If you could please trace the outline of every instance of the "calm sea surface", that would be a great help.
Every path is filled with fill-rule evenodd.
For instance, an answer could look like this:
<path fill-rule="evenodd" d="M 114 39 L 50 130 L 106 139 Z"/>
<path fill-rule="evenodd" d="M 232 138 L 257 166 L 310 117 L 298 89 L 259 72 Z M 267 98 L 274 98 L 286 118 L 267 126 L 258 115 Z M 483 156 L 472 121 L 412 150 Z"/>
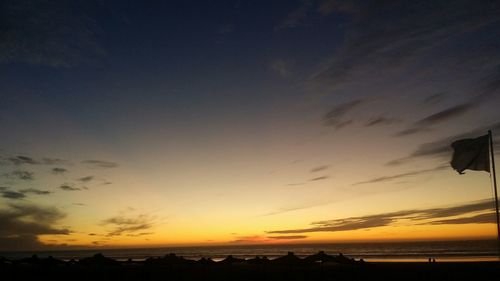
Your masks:
<path fill-rule="evenodd" d="M 309 244 L 299 245 L 295 244 L 265 245 L 242 245 L 198 247 L 176 247 L 120 249 L 98 249 L 26 252 L 0 252 L 0 256 L 12 259 L 27 257 L 36 254 L 40 257 L 52 256 L 63 260 L 78 259 L 91 256 L 99 252 L 106 256 L 121 260 L 131 259 L 136 260 L 143 260 L 149 257 L 156 257 L 171 253 L 190 259 L 196 260 L 202 257 L 209 257 L 217 261 L 222 259 L 229 255 L 241 258 L 249 258 L 257 256 L 266 256 L 271 259 L 284 255 L 290 251 L 301 257 L 316 253 L 323 250 L 328 254 L 336 254 L 340 253 L 357 259 L 362 258 L 368 261 L 425 261 L 429 258 L 434 258 L 438 261 L 481 261 L 498 260 L 496 240 L 475 240 L 473 241 L 450 241 L 416 242 L 380 243 L 356 243 L 334 244 Z"/>

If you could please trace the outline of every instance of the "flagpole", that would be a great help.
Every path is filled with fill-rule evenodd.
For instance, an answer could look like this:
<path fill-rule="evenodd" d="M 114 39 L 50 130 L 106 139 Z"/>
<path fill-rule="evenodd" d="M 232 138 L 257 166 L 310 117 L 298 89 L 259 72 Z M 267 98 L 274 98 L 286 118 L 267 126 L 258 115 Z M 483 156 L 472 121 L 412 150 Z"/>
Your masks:
<path fill-rule="evenodd" d="M 499 255 L 500 258 L 500 219 L 498 201 L 497 190 L 496 173 L 494 157 L 493 143 L 492 132 L 490 129 L 488 132 L 489 138 L 490 150 L 492 169 L 493 181 L 495 201 L 496 220 L 497 224 L 497 239 Z"/>

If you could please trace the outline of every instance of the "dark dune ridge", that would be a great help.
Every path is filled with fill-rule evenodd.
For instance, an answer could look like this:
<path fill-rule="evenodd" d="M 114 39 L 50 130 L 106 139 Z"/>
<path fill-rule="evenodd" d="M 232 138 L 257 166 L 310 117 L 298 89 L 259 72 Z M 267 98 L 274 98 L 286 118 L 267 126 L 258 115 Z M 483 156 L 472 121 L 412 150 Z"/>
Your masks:
<path fill-rule="evenodd" d="M 300 258 L 290 251 L 287 255 L 272 259 L 258 256 L 250 259 L 242 259 L 229 256 L 222 260 L 217 262 L 209 258 L 202 258 L 198 260 L 190 260 L 174 254 L 168 254 L 162 257 L 150 258 L 143 261 L 119 261 L 100 254 L 76 260 L 63 261 L 52 257 L 40 258 L 35 255 L 29 258 L 11 260 L 4 258 L 0 258 L 0 279 L 5 280 L 159 280 L 337 280 L 494 280 L 500 276 L 500 262 L 410 263 L 370 263 L 350 258 L 343 255 L 329 255 L 321 251 L 316 254 Z"/>

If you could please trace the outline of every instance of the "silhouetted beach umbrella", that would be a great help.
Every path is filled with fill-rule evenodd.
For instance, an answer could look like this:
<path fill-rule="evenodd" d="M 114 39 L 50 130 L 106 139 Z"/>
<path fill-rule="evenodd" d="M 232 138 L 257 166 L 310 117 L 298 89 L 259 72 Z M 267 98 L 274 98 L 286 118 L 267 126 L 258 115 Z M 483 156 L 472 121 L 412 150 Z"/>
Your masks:
<path fill-rule="evenodd" d="M 220 261 L 220 263 L 225 264 L 240 263 L 246 260 L 242 259 L 236 258 L 231 255 L 228 256 L 224 259 L 225 260 Z"/>
<path fill-rule="evenodd" d="M 164 265 L 183 264 L 189 263 L 195 261 L 189 261 L 185 259 L 182 257 L 178 256 L 173 253 L 171 253 L 162 257 L 156 258 L 149 258 L 144 261 L 148 264 Z"/>
<path fill-rule="evenodd" d="M 211 258 L 207 258 L 203 257 L 197 261 L 197 263 L 205 265 L 208 265 L 215 264 L 215 260 L 214 262 Z"/>
<path fill-rule="evenodd" d="M 119 262 L 111 258 L 106 257 L 100 253 L 96 253 L 93 257 L 84 258 L 79 261 L 81 263 L 87 265 L 115 265 L 119 264 Z"/>
<path fill-rule="evenodd" d="M 336 257 L 327 254 L 323 251 L 319 251 L 319 252 L 313 255 L 309 256 L 304 259 L 304 261 L 309 262 L 329 262 L 336 261 Z"/>
<path fill-rule="evenodd" d="M 162 259 L 164 261 L 171 264 L 181 264 L 192 263 L 196 261 L 194 261 L 185 259 L 185 258 L 181 256 L 177 256 L 176 254 L 172 253 L 169 254 L 164 256 Z"/>
<path fill-rule="evenodd" d="M 266 257 L 265 256 L 261 258 L 261 257 L 256 256 L 255 258 L 249 259 L 245 261 L 249 264 L 264 264 L 269 262 L 269 259 Z"/>
<path fill-rule="evenodd" d="M 354 259 L 350 258 L 349 258 L 345 256 L 341 253 L 340 252 L 338 256 L 333 256 L 333 260 L 331 260 L 338 263 L 347 264 L 357 262 Z"/>
<path fill-rule="evenodd" d="M 292 252 L 288 252 L 287 255 L 272 260 L 273 263 L 280 264 L 298 264 L 303 261 Z"/>
<path fill-rule="evenodd" d="M 60 264 L 64 264 L 64 261 L 60 260 L 57 259 L 51 256 L 50 256 L 47 258 L 42 260 L 42 262 L 44 265 L 53 266 Z"/>
<path fill-rule="evenodd" d="M 16 262 L 17 263 L 24 264 L 22 263 L 33 264 L 39 264 L 40 262 L 40 260 L 36 254 L 34 254 L 29 258 L 25 258 L 21 259 Z"/>

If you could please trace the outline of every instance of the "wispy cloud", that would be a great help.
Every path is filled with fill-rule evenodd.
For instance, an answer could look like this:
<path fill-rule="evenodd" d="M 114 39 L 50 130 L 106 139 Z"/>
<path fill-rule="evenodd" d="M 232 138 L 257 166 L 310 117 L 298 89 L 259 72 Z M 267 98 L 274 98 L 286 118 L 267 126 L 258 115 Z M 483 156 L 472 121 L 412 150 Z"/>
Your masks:
<path fill-rule="evenodd" d="M 329 165 L 320 165 L 322 166 L 318 166 L 311 169 L 312 174 L 313 173 L 323 171 L 329 168 Z"/>
<path fill-rule="evenodd" d="M 87 176 L 83 177 L 76 179 L 81 182 L 86 183 L 91 181 L 95 178 L 92 176 Z"/>
<path fill-rule="evenodd" d="M 456 105 L 443 110 L 428 116 L 416 122 L 409 128 L 401 131 L 396 134 L 398 136 L 405 136 L 424 131 L 428 131 L 431 126 L 462 116 L 467 113 L 478 104 L 474 102 L 467 103 Z"/>
<path fill-rule="evenodd" d="M 329 178 L 328 176 L 319 176 L 321 177 L 316 177 L 309 180 L 310 181 L 318 181 L 325 180 Z"/>
<path fill-rule="evenodd" d="M 435 93 L 428 96 L 423 100 L 423 104 L 426 105 L 433 105 L 438 104 L 445 100 L 448 94 L 445 92 L 437 92 L 439 93 Z"/>
<path fill-rule="evenodd" d="M 0 193 L 1 194 L 3 198 L 12 199 L 16 200 L 25 198 L 26 197 L 25 194 L 24 194 L 20 192 L 8 190 L 2 190 Z"/>
<path fill-rule="evenodd" d="M 38 164 L 39 164 L 39 162 L 30 157 L 26 156 L 14 156 L 16 157 L 11 157 L 7 159 L 12 163 L 16 165 L 29 164 L 33 165 Z"/>
<path fill-rule="evenodd" d="M 308 237 L 309 236 L 303 235 L 281 235 L 279 236 L 267 236 L 267 238 L 279 240 L 293 240 L 304 239 Z"/>
<path fill-rule="evenodd" d="M 431 142 L 424 143 L 415 148 L 409 155 L 398 159 L 392 160 L 385 164 L 392 166 L 403 164 L 409 162 L 415 158 L 424 157 L 440 158 L 448 160 L 451 156 L 452 150 L 450 146 L 452 142 L 460 139 L 477 137 L 477 136 L 486 134 L 487 130 L 492 130 L 494 134 L 498 134 L 500 130 L 500 122 L 489 124 L 484 126 L 478 127 L 465 133 L 456 134 L 451 136 L 442 138 L 438 140 Z"/>
<path fill-rule="evenodd" d="M 63 174 L 67 172 L 68 170 L 64 168 L 56 167 L 54 168 L 52 168 L 51 172 L 54 174 Z"/>
<path fill-rule="evenodd" d="M 292 62 L 289 60 L 277 59 L 272 61 L 269 65 L 269 69 L 273 72 L 277 73 L 280 76 L 285 78 L 291 76 L 292 74 Z"/>
<path fill-rule="evenodd" d="M 398 121 L 397 120 L 393 118 L 383 117 L 385 116 L 381 116 L 373 118 L 372 118 L 368 120 L 365 124 L 365 127 L 370 127 L 382 125 L 389 125 L 394 123 Z"/>
<path fill-rule="evenodd" d="M 333 88 L 349 82 L 364 69 L 384 69 L 400 67 L 413 64 L 420 58 L 426 56 L 436 55 L 435 50 L 440 50 L 451 40 L 458 40 L 459 36 L 488 26 L 497 22 L 500 5 L 496 4 L 485 5 L 472 1 L 449 1 L 445 3 L 430 3 L 410 2 L 388 1 L 380 2 L 375 5 L 369 1 L 355 1 L 329 0 L 324 2 L 319 6 L 318 11 L 325 16 L 334 13 L 339 13 L 348 17 L 348 21 L 345 27 L 346 31 L 345 42 L 322 69 L 313 75 L 312 81 L 326 84 Z M 474 57 L 476 53 L 493 53 L 496 45 L 484 43 L 481 48 L 469 50 L 469 57 Z M 435 58 L 443 61 L 446 57 L 455 55 L 462 50 L 451 50 L 447 47 L 445 52 Z"/>
<path fill-rule="evenodd" d="M 46 190 L 42 190 L 34 188 L 30 188 L 26 189 L 21 189 L 20 192 L 24 194 L 28 194 L 43 195 L 47 195 L 53 193 L 50 191 Z"/>
<path fill-rule="evenodd" d="M 374 178 L 364 181 L 357 182 L 351 185 L 360 185 L 374 183 L 386 182 L 396 180 L 407 177 L 425 174 L 431 173 L 442 170 L 448 168 L 448 166 L 441 165 L 431 169 L 426 169 L 413 171 L 387 176 L 383 176 Z"/>
<path fill-rule="evenodd" d="M 81 189 L 81 188 L 70 186 L 72 185 L 67 184 L 63 184 L 59 186 L 59 189 L 66 191 L 80 191 Z"/>
<path fill-rule="evenodd" d="M 56 158 L 49 158 L 45 157 L 40 159 L 36 159 L 32 157 L 24 155 L 16 155 L 18 156 L 13 156 L 8 158 L 7 160 L 12 164 L 17 165 L 50 165 L 67 164 L 67 161 L 62 159 Z"/>
<path fill-rule="evenodd" d="M 494 223 L 493 212 L 493 203 L 491 199 L 485 200 L 477 201 L 449 207 L 424 209 L 407 210 L 356 217 L 352 217 L 314 222 L 311 223 L 312 227 L 307 228 L 269 231 L 266 233 L 273 234 L 290 234 L 320 232 L 329 232 L 348 231 L 378 227 L 391 225 L 401 221 L 408 221 L 413 224 L 417 225 L 430 224 L 456 224 L 479 223 Z M 453 218 L 457 216 L 466 216 L 468 217 Z M 477 212 L 482 212 L 482 214 L 477 214 Z"/>
<path fill-rule="evenodd" d="M 26 194 L 45 195 L 47 195 L 51 193 L 50 191 L 37 189 L 33 188 L 24 189 L 18 190 L 20 191 L 12 190 L 7 187 L 0 187 L 0 193 L 3 198 L 11 199 L 15 200 L 24 199 L 26 196 Z"/>
<path fill-rule="evenodd" d="M 268 242 L 271 240 L 270 239 L 264 236 L 258 235 L 253 235 L 249 236 L 241 236 L 235 237 L 237 238 L 229 242 L 229 243 L 242 244 L 248 244 L 263 243 Z"/>
<path fill-rule="evenodd" d="M 7 176 L 20 180 L 26 181 L 30 181 L 34 179 L 34 173 L 29 171 L 20 170 L 16 170 L 8 174 L 7 175 Z"/>
<path fill-rule="evenodd" d="M 124 234 L 137 234 L 137 232 L 143 233 L 144 231 L 152 228 L 154 224 L 154 218 L 145 214 L 141 214 L 136 216 L 117 216 L 106 219 L 102 223 L 103 225 L 113 227 L 106 236 L 118 236 Z"/>
<path fill-rule="evenodd" d="M 354 100 L 347 102 L 343 103 L 334 107 L 323 116 L 323 121 L 326 126 L 330 126 L 339 129 L 351 123 L 353 121 L 350 119 L 345 119 L 344 116 L 355 108 L 361 105 L 364 101 L 360 99 L 356 99 L 358 100 Z"/>
<path fill-rule="evenodd" d="M 302 0 L 299 6 L 289 13 L 284 20 L 283 20 L 274 27 L 274 30 L 277 31 L 284 29 L 297 27 L 297 26 L 305 24 L 305 22 L 307 18 L 308 13 L 312 6 L 312 1 L 310 0 Z"/>
<path fill-rule="evenodd" d="M 105 168 L 115 168 L 119 166 L 119 164 L 115 162 L 106 161 L 100 160 L 85 160 L 81 162 L 84 164 L 86 164 L 94 167 Z"/>

